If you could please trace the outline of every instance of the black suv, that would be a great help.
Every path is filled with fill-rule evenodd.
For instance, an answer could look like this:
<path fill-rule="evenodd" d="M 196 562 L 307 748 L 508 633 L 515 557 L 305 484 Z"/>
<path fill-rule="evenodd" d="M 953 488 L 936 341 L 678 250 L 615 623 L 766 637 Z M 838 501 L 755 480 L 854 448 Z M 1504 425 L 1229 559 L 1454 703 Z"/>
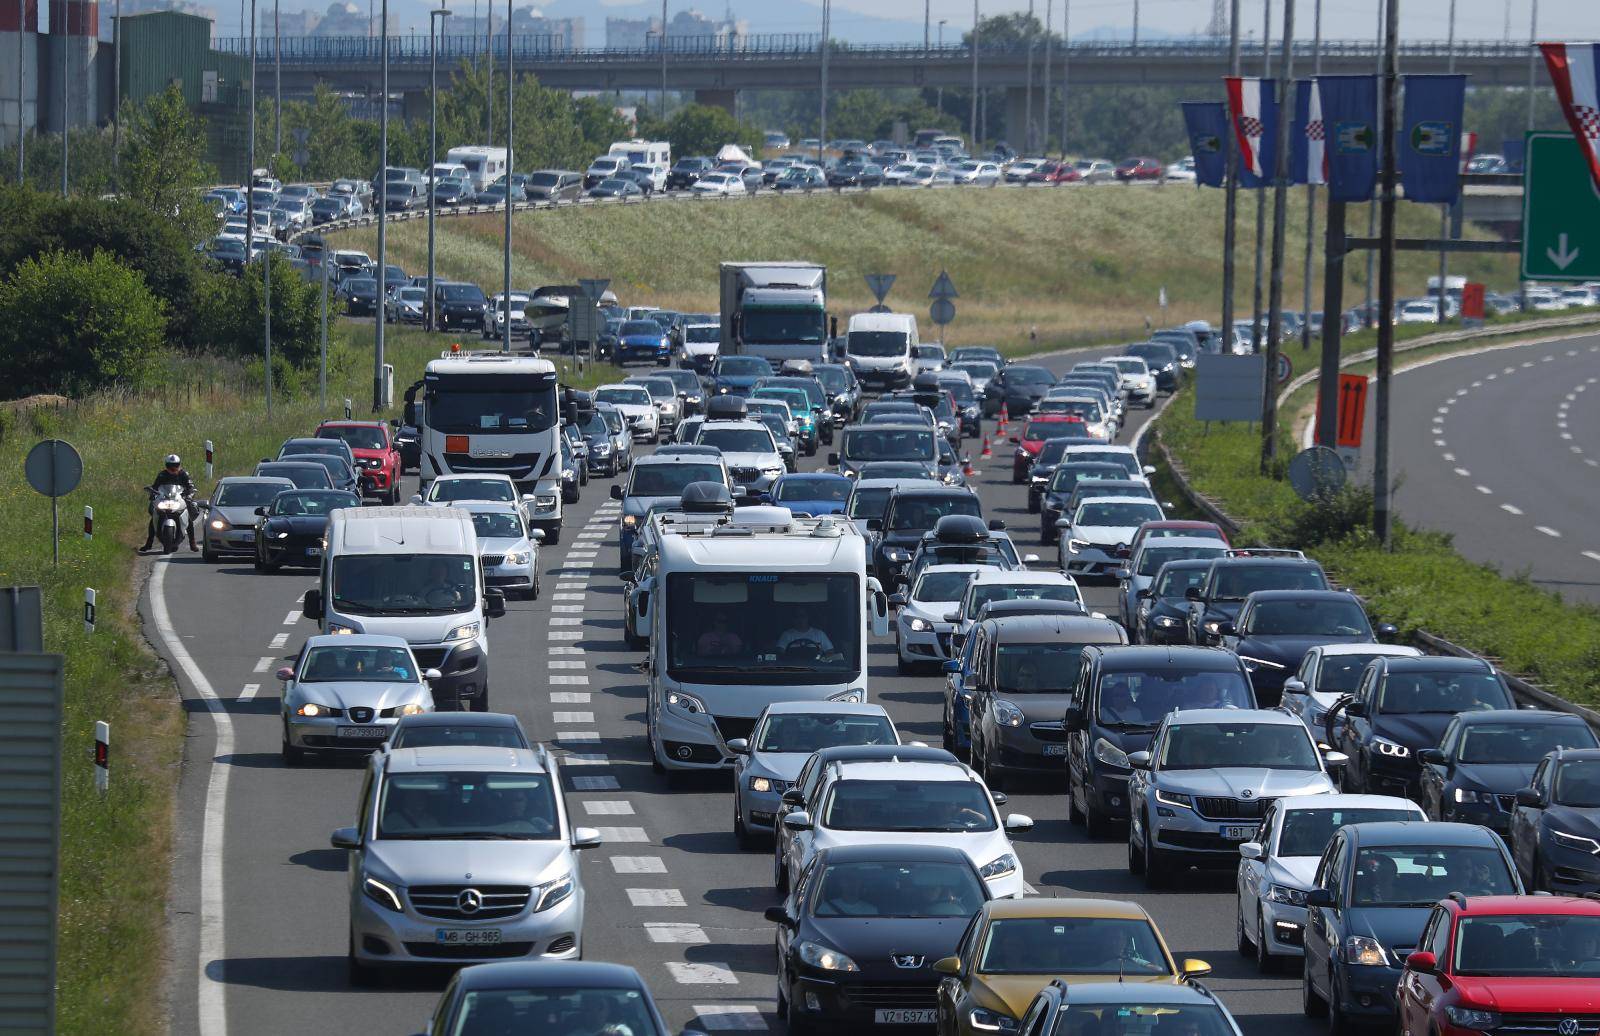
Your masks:
<path fill-rule="evenodd" d="M 715 163 L 708 157 L 686 157 L 678 160 L 669 170 L 666 177 L 665 186 L 667 190 L 685 190 L 690 188 L 699 180 L 700 176 L 715 169 Z"/>
<path fill-rule="evenodd" d="M 1368 643 L 1395 635 L 1396 627 L 1383 623 L 1374 628 L 1358 598 L 1343 590 L 1266 590 L 1250 593 L 1236 620 L 1218 622 L 1221 645 L 1239 655 L 1250 673 L 1258 697 L 1266 708 L 1279 705 L 1285 680 L 1298 669 L 1307 652 L 1315 645 L 1345 643 Z"/>
<path fill-rule="evenodd" d="M 448 330 L 454 328 L 473 329 L 481 332 L 485 326 L 488 304 L 483 292 L 476 284 L 448 282 L 435 284 L 435 304 L 441 330 Z"/>
<path fill-rule="evenodd" d="M 1223 557 L 1213 560 L 1203 584 L 1185 591 L 1189 603 L 1186 632 L 1189 643 L 1199 646 L 1216 645 L 1222 637 L 1221 624 L 1236 621 L 1246 598 L 1252 593 L 1262 590 L 1321 590 L 1330 588 L 1320 564 L 1291 551 L 1294 556 L 1256 556 L 1247 551 L 1230 551 Z"/>
<path fill-rule="evenodd" d="M 868 530 L 873 534 L 870 563 L 885 592 L 894 593 L 925 534 L 944 516 L 957 514 L 981 517 L 981 501 L 967 488 L 930 486 L 925 487 L 897 488 L 890 494 L 882 519 L 868 519 Z"/>

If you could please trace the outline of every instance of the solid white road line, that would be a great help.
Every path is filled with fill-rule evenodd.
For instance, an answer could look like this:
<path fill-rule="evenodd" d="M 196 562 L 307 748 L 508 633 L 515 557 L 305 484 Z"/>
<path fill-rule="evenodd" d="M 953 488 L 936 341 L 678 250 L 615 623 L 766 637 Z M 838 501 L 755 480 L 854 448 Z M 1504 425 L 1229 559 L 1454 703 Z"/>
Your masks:
<path fill-rule="evenodd" d="M 216 747 L 207 784 L 200 852 L 200 874 L 197 1014 L 201 1036 L 227 1036 L 225 975 L 223 969 L 226 957 L 223 858 L 228 784 L 232 766 L 221 761 L 234 753 L 234 725 L 208 680 L 183 645 L 172 623 L 163 593 L 167 560 L 154 563 L 150 580 L 151 615 L 157 632 L 174 660 L 212 715 L 216 731 Z"/>
<path fill-rule="evenodd" d="M 686 906 L 683 894 L 679 889 L 639 889 L 632 888 L 625 890 L 633 907 L 681 907 Z"/>
<path fill-rule="evenodd" d="M 673 977 L 679 984 L 692 985 L 723 985 L 738 984 L 738 979 L 729 966 L 717 963 L 666 962 L 665 966 Z"/>
<path fill-rule="evenodd" d="M 663 861 L 660 857 L 652 856 L 616 856 L 609 858 L 614 870 L 617 874 L 663 874 L 667 872 Z"/>

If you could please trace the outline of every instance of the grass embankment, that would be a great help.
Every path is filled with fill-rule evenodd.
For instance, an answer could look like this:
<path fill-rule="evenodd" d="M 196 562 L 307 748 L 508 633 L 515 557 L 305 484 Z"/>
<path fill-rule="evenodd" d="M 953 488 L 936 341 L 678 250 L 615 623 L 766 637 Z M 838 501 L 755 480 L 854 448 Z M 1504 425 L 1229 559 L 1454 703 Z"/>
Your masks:
<path fill-rule="evenodd" d="M 1317 509 L 1301 501 L 1285 479 L 1259 475 L 1259 432 L 1256 425 L 1201 423 L 1194 418 L 1193 392 L 1185 392 L 1159 418 L 1158 435 L 1195 488 L 1244 525 L 1241 542 L 1302 547 L 1320 560 L 1334 578 L 1362 593 L 1382 620 L 1397 623 L 1407 636 L 1419 628 L 1498 660 L 1500 664 L 1570 701 L 1591 705 L 1600 702 L 1600 608 L 1568 603 L 1524 579 L 1504 576 L 1491 567 L 1470 562 L 1453 550 L 1449 535 L 1396 526 L 1390 551 L 1383 549 L 1370 535 L 1370 493 L 1350 493 L 1332 506 Z M 1285 420 L 1280 456 L 1293 456 Z"/>
<path fill-rule="evenodd" d="M 259 458 L 274 454 L 284 437 L 308 433 L 323 416 L 340 416 L 346 396 L 363 415 L 371 386 L 371 328 L 346 324 L 339 332 L 360 344 L 333 348 L 326 412 L 318 408 L 316 371 L 298 375 L 292 385 L 279 385 L 272 420 L 267 419 L 259 374 L 202 361 L 174 363 L 158 392 L 101 395 L 56 406 L 0 407 L 0 469 L 13 473 L 0 487 L 0 583 L 43 586 L 46 647 L 66 657 L 57 1031 L 64 1033 L 158 1034 L 169 1028 L 161 1000 L 170 859 L 174 848 L 174 789 L 181 764 L 185 714 L 177 705 L 171 677 L 143 639 L 136 608 L 140 588 L 135 550 L 143 542 L 147 511 L 143 491 L 167 452 L 179 452 L 205 494 L 203 442 L 216 445 L 216 477 L 249 472 Z M 75 444 L 84 460 L 83 484 L 61 500 L 61 565 L 51 567 L 50 500 L 35 493 L 21 477 L 24 456 L 34 443 L 55 436 Z M 451 340 L 396 328 L 388 337 L 388 359 L 396 365 L 397 396 Z M 110 794 L 102 800 L 94 790 L 91 737 L 95 720 L 110 722 L 113 746 Z M 85 586 L 98 591 L 98 629 L 93 635 L 84 633 L 81 610 Z M 85 542 L 79 528 L 84 505 L 95 508 L 95 538 Z M 578 383 L 608 380 L 616 370 L 602 367 Z M 192 909 L 192 895 L 176 907 L 179 913 Z"/>
<path fill-rule="evenodd" d="M 718 261 L 809 259 L 829 266 L 830 310 L 842 319 L 873 305 L 862 275 L 891 272 L 899 277 L 887 301 L 895 309 L 919 314 L 925 339 L 937 332 L 926 318 L 926 293 L 941 269 L 947 269 L 961 294 L 945 339 L 952 344 L 989 343 L 1013 354 L 1142 337 L 1145 328 L 1195 319 L 1216 320 L 1223 265 L 1223 195 L 1220 191 L 1168 185 L 1154 188 L 1118 186 L 1013 190 L 883 190 L 855 195 L 759 196 L 727 202 L 680 201 L 574 207 L 518 213 L 513 220 L 513 283 L 525 287 L 607 276 L 623 304 L 648 303 L 691 312 L 718 309 Z M 437 267 L 444 276 L 475 281 L 490 290 L 502 281 L 503 215 L 444 218 L 437 223 Z M 1285 307 L 1301 307 L 1305 216 L 1303 192 L 1294 191 L 1288 218 Z M 1238 214 L 1238 312 L 1250 313 L 1255 208 L 1246 194 Z M 389 261 L 420 270 L 426 263 L 426 223 L 420 220 L 395 224 L 388 233 Z M 1514 256 L 1456 256 L 1451 271 L 1500 287 L 1515 284 Z M 1396 283 L 1419 295 L 1438 260 L 1421 253 L 1400 253 Z M 1437 234 L 1437 213 L 1431 208 L 1403 204 L 1399 222 L 1402 236 Z M 376 252 L 376 229 L 368 227 L 331 236 L 341 245 Z M 1363 298 L 1364 262 L 1347 262 L 1346 300 Z M 1314 302 L 1320 304 L 1321 260 L 1314 273 Z M 1163 286 L 1170 302 L 1164 317 L 1157 301 Z"/>

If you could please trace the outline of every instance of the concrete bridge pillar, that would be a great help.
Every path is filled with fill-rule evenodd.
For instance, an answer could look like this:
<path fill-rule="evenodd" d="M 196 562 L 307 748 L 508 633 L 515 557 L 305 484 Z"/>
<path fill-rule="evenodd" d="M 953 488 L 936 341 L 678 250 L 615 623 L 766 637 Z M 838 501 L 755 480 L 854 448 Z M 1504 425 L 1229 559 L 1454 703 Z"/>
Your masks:
<path fill-rule="evenodd" d="M 1002 139 L 1021 154 L 1027 154 L 1039 149 L 1044 136 L 1042 123 L 1044 96 L 1043 86 L 1035 86 L 1032 90 L 1033 147 L 1029 145 L 1027 119 L 1029 111 L 1029 90 L 1025 87 L 1011 87 L 1006 90 L 1005 120 L 1003 138 L 998 132 L 990 134 L 997 139 Z"/>
<path fill-rule="evenodd" d="M 693 94 L 694 103 L 714 107 L 720 108 L 731 115 L 737 115 L 737 92 L 732 89 L 696 89 Z"/>

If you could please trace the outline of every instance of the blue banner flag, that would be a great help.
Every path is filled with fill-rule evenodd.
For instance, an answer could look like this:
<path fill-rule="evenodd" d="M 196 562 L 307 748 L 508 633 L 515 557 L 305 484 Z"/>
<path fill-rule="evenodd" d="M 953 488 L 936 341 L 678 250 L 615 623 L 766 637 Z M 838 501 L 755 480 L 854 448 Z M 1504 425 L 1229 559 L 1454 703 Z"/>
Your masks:
<path fill-rule="evenodd" d="M 1453 203 L 1459 195 L 1461 131 L 1466 76 L 1462 75 L 1406 75 L 1403 115 L 1395 141 L 1405 200 L 1424 203 Z"/>
<path fill-rule="evenodd" d="M 1523 168 L 1525 152 L 1525 140 L 1520 138 L 1513 140 L 1504 140 L 1502 152 L 1507 164 L 1507 171 L 1519 174 L 1523 172 Z"/>
<path fill-rule="evenodd" d="M 1377 176 L 1378 141 L 1377 124 L 1377 83 L 1374 75 L 1320 76 L 1317 81 L 1326 135 L 1327 178 L 1330 200 L 1348 202 L 1369 200 L 1373 197 Z"/>
<path fill-rule="evenodd" d="M 1218 187 L 1223 186 L 1226 172 L 1225 134 L 1229 131 L 1223 102 L 1181 102 L 1198 184 L 1205 186 Z"/>

